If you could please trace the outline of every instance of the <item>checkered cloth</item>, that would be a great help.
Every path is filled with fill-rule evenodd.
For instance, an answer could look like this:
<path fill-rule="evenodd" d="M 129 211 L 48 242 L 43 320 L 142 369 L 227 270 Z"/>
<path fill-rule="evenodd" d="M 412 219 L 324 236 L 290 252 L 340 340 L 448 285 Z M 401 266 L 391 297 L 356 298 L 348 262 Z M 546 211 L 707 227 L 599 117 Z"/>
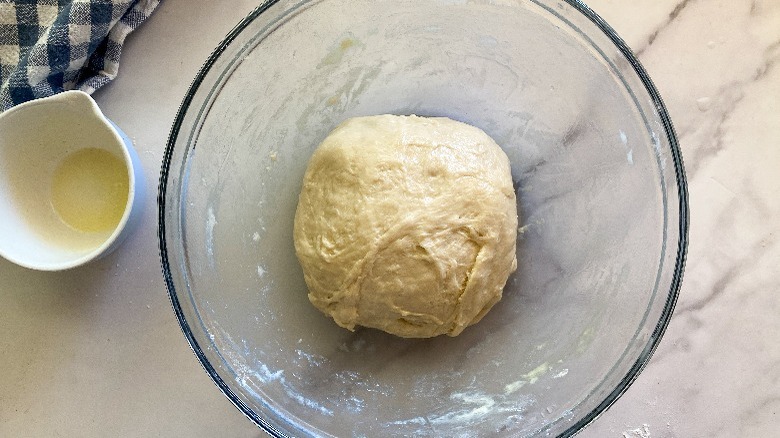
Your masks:
<path fill-rule="evenodd" d="M 126 36 L 149 16 L 160 0 L 0 0 L 0 112 L 25 101 L 55 94 L 68 89 L 78 89 L 90 93 L 112 80 L 117 74 L 121 48 Z"/>

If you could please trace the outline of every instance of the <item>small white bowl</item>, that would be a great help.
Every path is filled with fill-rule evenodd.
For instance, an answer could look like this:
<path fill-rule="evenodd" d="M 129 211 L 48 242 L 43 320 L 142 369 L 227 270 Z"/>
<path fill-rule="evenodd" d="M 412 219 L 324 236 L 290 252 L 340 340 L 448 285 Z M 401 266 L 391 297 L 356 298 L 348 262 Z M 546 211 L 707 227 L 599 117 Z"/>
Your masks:
<path fill-rule="evenodd" d="M 0 231 L 0 256 L 27 268 L 48 271 L 59 271 L 79 266 L 110 253 L 122 242 L 140 215 L 144 186 L 143 172 L 131 142 L 121 130 L 104 116 L 93 99 L 82 91 L 66 91 L 53 96 L 23 103 L 0 114 Z"/>

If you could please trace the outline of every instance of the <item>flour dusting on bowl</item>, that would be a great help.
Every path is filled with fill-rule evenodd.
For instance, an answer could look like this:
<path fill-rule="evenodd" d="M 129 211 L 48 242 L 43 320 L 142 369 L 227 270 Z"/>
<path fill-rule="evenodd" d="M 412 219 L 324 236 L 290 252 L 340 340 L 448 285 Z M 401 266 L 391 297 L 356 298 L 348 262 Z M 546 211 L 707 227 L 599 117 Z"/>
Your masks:
<path fill-rule="evenodd" d="M 679 290 L 687 239 L 687 195 L 679 148 L 664 105 L 636 59 L 604 22 L 578 1 L 281 0 L 265 3 L 236 28 L 205 65 L 188 94 L 172 130 L 160 183 L 160 248 L 170 297 L 183 331 L 208 373 L 237 408 L 273 436 L 569 436 L 584 427 L 622 394 L 649 359 L 669 321 Z M 497 142 L 509 159 L 518 205 L 517 272 L 508 279 L 503 298 L 482 320 L 456 337 L 406 340 L 372 330 L 345 331 L 311 306 L 293 245 L 293 220 L 306 164 L 327 133 L 346 118 L 377 114 L 444 116 L 479 127 Z"/>

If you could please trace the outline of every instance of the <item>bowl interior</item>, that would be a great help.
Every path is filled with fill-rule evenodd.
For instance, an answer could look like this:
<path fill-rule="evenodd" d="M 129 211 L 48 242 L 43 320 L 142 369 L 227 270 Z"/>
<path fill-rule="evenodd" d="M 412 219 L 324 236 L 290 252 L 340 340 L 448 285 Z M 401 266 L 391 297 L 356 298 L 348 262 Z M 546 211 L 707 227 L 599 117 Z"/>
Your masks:
<path fill-rule="evenodd" d="M 173 304 L 187 337 L 209 373 L 236 405 L 271 433 L 293 435 L 372 436 L 388 435 L 503 436 L 573 433 L 596 416 L 624 391 L 650 356 L 668 321 L 677 293 L 685 244 L 684 177 L 672 129 L 660 100 L 636 60 L 596 16 L 580 4 L 551 1 L 483 1 L 421 0 L 409 1 L 325 0 L 267 2 L 235 29 L 199 74 L 177 120 L 166 156 L 161 187 L 161 250 Z M 292 244 L 292 224 L 302 177 L 312 151 L 333 127 L 348 117 L 385 113 L 445 116 L 478 126 L 491 135 L 509 156 L 518 197 L 518 269 L 507 284 L 502 301 L 480 322 L 456 338 L 405 340 L 371 330 L 344 331 L 311 306 Z"/>

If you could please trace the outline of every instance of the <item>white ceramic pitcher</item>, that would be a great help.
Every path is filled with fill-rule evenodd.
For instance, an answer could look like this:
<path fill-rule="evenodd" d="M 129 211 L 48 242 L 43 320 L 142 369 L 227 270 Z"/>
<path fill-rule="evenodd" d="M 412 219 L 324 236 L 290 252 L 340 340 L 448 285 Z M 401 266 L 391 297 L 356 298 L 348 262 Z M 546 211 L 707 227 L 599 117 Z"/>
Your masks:
<path fill-rule="evenodd" d="M 138 217 L 143 197 L 144 180 L 139 160 L 130 140 L 104 116 L 93 99 L 82 91 L 66 91 L 56 95 L 23 103 L 0 114 L 0 255 L 17 264 L 33 269 L 53 271 L 76 267 L 107 254 L 119 246 Z"/>

